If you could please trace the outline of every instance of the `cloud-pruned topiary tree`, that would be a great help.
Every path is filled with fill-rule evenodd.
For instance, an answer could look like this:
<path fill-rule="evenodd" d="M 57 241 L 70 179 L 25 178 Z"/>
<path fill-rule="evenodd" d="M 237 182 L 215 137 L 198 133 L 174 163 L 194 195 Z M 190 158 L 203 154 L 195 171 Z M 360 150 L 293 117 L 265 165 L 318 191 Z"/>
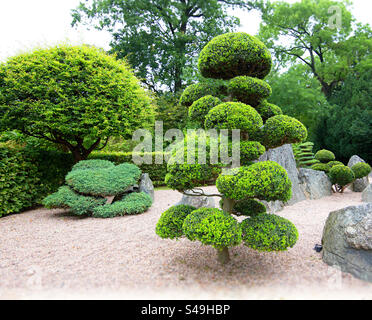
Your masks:
<path fill-rule="evenodd" d="M 87 159 L 88 155 L 94 150 L 104 145 L 109 138 L 113 136 L 130 137 L 135 129 L 152 124 L 154 114 L 150 99 L 131 69 L 124 60 L 119 60 L 94 47 L 62 45 L 45 49 L 39 49 L 10 58 L 4 63 L 0 64 L 0 130 L 18 130 L 27 135 L 47 140 L 62 146 L 72 153 L 76 162 Z"/>
<path fill-rule="evenodd" d="M 253 163 L 269 148 L 275 148 L 288 143 L 298 143 L 307 138 L 307 129 L 296 119 L 283 115 L 279 107 L 268 104 L 266 100 L 271 93 L 271 88 L 263 79 L 269 74 L 272 64 L 270 53 L 263 43 L 254 37 L 244 33 L 228 33 L 215 38 L 201 51 L 199 59 L 199 69 L 202 76 L 226 81 L 228 97 L 214 107 L 218 100 L 211 97 L 222 98 L 211 90 L 200 91 L 192 97 L 190 93 L 195 91 L 198 85 L 186 89 L 182 98 L 184 105 L 191 106 L 190 115 L 195 114 L 196 110 L 203 110 L 198 113 L 199 121 L 204 123 L 205 129 L 240 129 L 241 134 L 240 151 L 242 167 L 236 168 L 228 168 L 221 164 L 192 164 L 168 163 L 167 183 L 171 188 L 192 196 L 221 196 L 221 209 L 213 208 L 201 208 L 197 210 L 187 206 L 175 206 L 164 212 L 157 225 L 156 232 L 160 237 L 174 239 L 185 237 L 192 241 L 197 240 L 206 245 L 212 246 L 217 249 L 219 262 L 226 264 L 229 260 L 229 248 L 243 243 L 247 246 L 259 251 L 281 251 L 294 246 L 298 237 L 297 229 L 290 221 L 274 215 L 268 214 L 266 208 L 260 200 L 272 201 L 276 200 L 287 201 L 291 198 L 291 182 L 285 169 L 275 162 L 269 161 Z M 219 194 L 215 195 L 205 194 L 201 187 L 208 181 L 215 181 Z M 237 222 L 236 216 L 246 216 L 242 223 Z M 228 153 L 233 145 L 231 133 Z M 211 147 L 207 144 L 207 159 Z"/>
<path fill-rule="evenodd" d="M 104 160 L 87 160 L 78 162 L 66 177 L 66 186 L 62 186 L 57 192 L 47 197 L 43 201 L 43 205 L 48 208 L 64 208 L 69 209 L 71 213 L 81 216 L 84 215 L 90 215 L 97 218 L 110 218 L 118 216 L 139 214 L 145 212 L 152 204 L 152 199 L 148 194 L 141 192 L 137 192 L 136 187 L 141 176 L 141 170 L 136 166 L 132 164 L 126 163 L 116 166 L 112 162 Z"/>

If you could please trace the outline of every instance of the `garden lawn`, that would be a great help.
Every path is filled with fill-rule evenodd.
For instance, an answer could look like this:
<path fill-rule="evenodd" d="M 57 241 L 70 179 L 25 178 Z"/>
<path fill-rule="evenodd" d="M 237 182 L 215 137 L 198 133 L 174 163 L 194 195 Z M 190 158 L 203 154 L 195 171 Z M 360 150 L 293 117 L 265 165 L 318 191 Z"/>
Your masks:
<path fill-rule="evenodd" d="M 372 284 L 361 281 L 327 266 L 321 261 L 321 255 L 313 250 L 315 244 L 320 243 L 324 224 L 330 211 L 361 203 L 361 194 L 348 191 L 344 194 L 340 194 L 314 201 L 305 201 L 286 208 L 278 214 L 292 221 L 299 230 L 299 240 L 295 247 L 286 252 L 276 253 L 260 253 L 243 246 L 231 249 L 232 262 L 225 266 L 218 265 L 215 249 L 185 239 L 178 241 L 162 240 L 155 233 L 155 227 L 161 213 L 181 199 L 181 194 L 175 191 L 157 190 L 155 203 L 149 211 L 139 216 L 129 216 L 110 219 L 78 218 L 63 210 L 50 210 L 40 209 L 0 218 L 0 298 L 73 298 L 172 299 L 300 299 L 372 298 Z M 214 187 L 207 187 L 208 192 L 214 191 Z"/>

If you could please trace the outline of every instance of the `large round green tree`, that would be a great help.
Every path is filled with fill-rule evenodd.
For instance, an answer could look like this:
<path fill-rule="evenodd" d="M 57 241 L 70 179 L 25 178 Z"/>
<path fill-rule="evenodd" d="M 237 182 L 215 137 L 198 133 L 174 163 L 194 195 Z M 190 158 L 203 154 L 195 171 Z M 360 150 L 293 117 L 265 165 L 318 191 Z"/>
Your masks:
<path fill-rule="evenodd" d="M 141 127 L 152 121 L 153 113 L 149 98 L 130 68 L 126 62 L 115 58 L 94 47 L 84 46 L 72 46 L 64 45 L 45 49 L 40 49 L 11 58 L 6 62 L 0 65 L 0 128 L 6 130 L 18 130 L 27 135 L 47 140 L 62 145 L 72 152 L 76 162 L 87 158 L 92 151 L 104 144 L 112 136 L 130 136 L 134 129 Z"/>
<path fill-rule="evenodd" d="M 177 162 L 169 163 L 166 181 L 169 186 L 188 195 L 197 196 L 221 196 L 221 209 L 202 208 L 197 210 L 191 207 L 182 205 L 171 208 L 164 213 L 157 224 L 156 232 L 160 237 L 173 239 L 185 236 L 192 241 L 197 240 L 206 245 L 210 245 L 217 249 L 219 261 L 223 263 L 229 262 L 229 248 L 243 243 L 256 250 L 265 251 L 281 251 L 293 246 L 297 242 L 298 234 L 296 228 L 290 221 L 275 215 L 268 214 L 261 200 L 274 201 L 288 201 L 291 197 L 291 182 L 285 169 L 273 161 L 255 162 L 268 148 L 275 148 L 288 143 L 297 143 L 307 138 L 307 131 L 303 124 L 293 118 L 283 115 L 279 107 L 266 102 L 271 93 L 271 88 L 263 79 L 270 73 L 272 63 L 269 51 L 261 41 L 245 33 L 229 33 L 214 38 L 202 51 L 199 58 L 199 69 L 204 77 L 226 80 L 227 98 L 220 102 L 213 98 L 214 91 L 204 91 L 208 97 L 200 97 L 202 90 L 194 95 L 196 101 L 192 101 L 190 93 L 196 86 L 186 90 L 191 116 L 198 110 L 198 121 L 204 123 L 205 129 L 239 129 L 241 133 L 240 152 L 242 166 L 223 172 L 223 164 L 182 164 Z M 215 181 L 220 195 L 207 195 L 200 187 L 211 181 Z M 243 215 L 247 218 L 240 222 L 235 218 Z M 228 149 L 233 146 L 231 140 Z M 209 144 L 206 149 L 210 151 Z"/>

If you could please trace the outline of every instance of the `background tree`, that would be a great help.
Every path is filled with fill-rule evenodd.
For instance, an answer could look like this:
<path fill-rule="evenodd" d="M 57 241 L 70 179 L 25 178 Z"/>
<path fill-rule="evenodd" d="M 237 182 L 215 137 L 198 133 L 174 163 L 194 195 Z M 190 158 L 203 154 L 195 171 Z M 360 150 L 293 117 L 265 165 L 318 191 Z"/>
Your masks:
<path fill-rule="evenodd" d="M 176 92 L 180 90 L 185 82 L 194 78 L 196 59 L 197 54 L 208 41 L 215 36 L 235 29 L 239 24 L 239 19 L 227 15 L 227 9 L 236 7 L 247 8 L 251 1 L 240 0 L 93 0 L 81 2 L 78 8 L 73 11 L 73 25 L 81 24 L 93 25 L 98 29 L 106 29 L 112 34 L 111 51 L 117 53 L 119 58 L 126 57 L 131 65 L 135 68 L 141 78 L 153 91 L 160 92 L 165 89 L 169 91 Z"/>
<path fill-rule="evenodd" d="M 364 61 L 365 57 L 371 53 L 372 47 L 372 32 L 369 26 L 364 26 L 356 23 L 349 9 L 350 1 L 314 0 L 303 0 L 291 4 L 280 1 L 259 1 L 254 6 L 261 11 L 263 21 L 260 27 L 259 36 L 270 48 L 281 65 L 286 67 L 288 63 L 300 62 L 306 65 L 321 85 L 322 91 L 328 99 L 336 87 L 346 78 L 348 74 L 355 66 Z M 336 22 L 332 17 L 336 11 L 328 11 L 336 6 L 340 11 L 341 28 L 329 25 Z"/>
<path fill-rule="evenodd" d="M 7 130 L 18 130 L 29 136 L 43 139 L 63 146 L 72 152 L 76 162 L 87 158 L 92 151 L 107 143 L 108 139 L 112 136 L 120 136 L 129 137 L 136 128 L 145 126 L 153 122 L 153 111 L 149 97 L 125 61 L 119 61 L 98 49 L 86 46 L 59 46 L 48 49 L 37 50 L 11 58 L 7 62 L 0 65 L 0 129 Z"/>
<path fill-rule="evenodd" d="M 223 102 L 218 98 L 211 95 L 217 87 L 204 87 L 199 85 L 186 89 L 181 100 L 188 101 L 190 116 L 198 114 L 199 121 L 204 122 L 205 129 L 221 129 L 241 130 L 241 140 L 239 144 L 242 166 L 223 173 L 222 168 L 230 166 L 211 162 L 211 139 L 198 133 L 196 147 L 196 164 L 190 164 L 177 161 L 179 156 L 186 152 L 188 147 L 187 141 L 175 151 L 175 162 L 168 163 L 167 186 L 191 196 L 217 196 L 221 198 L 221 210 L 216 208 L 201 208 L 197 210 L 190 206 L 175 206 L 163 213 L 156 227 L 156 232 L 160 237 L 174 239 L 184 236 L 193 241 L 197 240 L 206 245 L 212 246 L 217 249 L 219 262 L 226 264 L 229 260 L 229 248 L 243 243 L 256 250 L 265 251 L 281 251 L 293 246 L 297 242 L 298 234 L 296 228 L 291 222 L 278 216 L 266 213 L 266 208 L 260 200 L 271 201 L 275 200 L 288 201 L 291 197 L 291 183 L 285 169 L 275 162 L 269 161 L 254 163 L 268 148 L 274 148 L 289 143 L 295 143 L 306 139 L 307 133 L 306 128 L 296 119 L 281 114 L 280 108 L 265 101 L 271 93 L 271 88 L 263 79 L 270 72 L 272 64 L 270 53 L 263 43 L 256 38 L 244 33 L 229 33 L 216 37 L 208 43 L 199 55 L 199 69 L 204 77 L 225 79 L 229 101 Z M 215 181 L 219 194 L 205 194 L 202 188 L 206 181 Z M 199 141 L 207 141 L 206 162 L 198 162 L 200 155 L 198 151 Z M 230 141 L 228 146 L 220 146 L 220 153 L 227 152 L 231 155 L 233 144 L 230 133 Z M 235 216 L 247 216 L 240 224 Z M 193 138 L 189 135 L 186 140 Z"/>

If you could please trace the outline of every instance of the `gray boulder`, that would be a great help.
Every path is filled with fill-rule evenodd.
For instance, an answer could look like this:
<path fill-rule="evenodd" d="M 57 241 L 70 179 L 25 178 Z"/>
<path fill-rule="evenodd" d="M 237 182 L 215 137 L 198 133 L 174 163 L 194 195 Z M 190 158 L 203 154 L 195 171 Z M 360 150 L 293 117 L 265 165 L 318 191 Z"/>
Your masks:
<path fill-rule="evenodd" d="M 365 202 L 371 202 L 372 204 L 372 184 L 371 184 L 363 191 L 362 196 L 362 201 Z"/>
<path fill-rule="evenodd" d="M 143 192 L 151 196 L 151 197 L 154 201 L 154 187 L 151 179 L 150 178 L 149 174 L 145 173 L 146 174 L 142 174 L 139 186 L 139 192 Z"/>
<path fill-rule="evenodd" d="M 308 169 L 301 168 L 299 171 L 299 175 L 300 185 L 304 194 L 305 194 L 306 198 L 310 200 L 314 200 L 333 195 L 332 194 L 332 184 L 328 176 L 324 172 Z"/>
<path fill-rule="evenodd" d="M 344 272 L 348 272 L 361 279 L 372 282 L 372 203 L 369 203 L 361 205 L 348 207 L 337 211 L 331 212 L 327 220 L 323 233 L 323 261 L 332 266 L 338 266 Z"/>
<path fill-rule="evenodd" d="M 366 177 L 362 179 L 357 179 L 351 186 L 352 191 L 357 192 L 362 192 L 366 189 L 369 184 L 369 180 L 368 177 Z M 352 168 L 351 167 L 358 163 L 365 163 L 365 161 L 358 156 L 356 155 L 355 155 L 351 157 L 348 163 L 348 167 Z"/>
<path fill-rule="evenodd" d="M 268 150 L 264 155 L 260 157 L 259 161 L 272 161 L 276 162 L 285 168 L 292 183 L 292 197 L 288 204 L 291 205 L 301 201 L 306 200 L 305 195 L 300 187 L 300 182 L 298 176 L 298 172 L 297 168 L 296 163 L 291 145 L 287 144 L 278 148 Z M 277 207 L 277 205 L 274 206 Z"/>
<path fill-rule="evenodd" d="M 187 205 L 192 206 L 198 209 L 203 207 L 214 208 L 215 206 L 215 202 L 214 198 L 205 196 L 191 196 L 183 195 L 181 202 L 180 202 L 176 205 Z"/>

